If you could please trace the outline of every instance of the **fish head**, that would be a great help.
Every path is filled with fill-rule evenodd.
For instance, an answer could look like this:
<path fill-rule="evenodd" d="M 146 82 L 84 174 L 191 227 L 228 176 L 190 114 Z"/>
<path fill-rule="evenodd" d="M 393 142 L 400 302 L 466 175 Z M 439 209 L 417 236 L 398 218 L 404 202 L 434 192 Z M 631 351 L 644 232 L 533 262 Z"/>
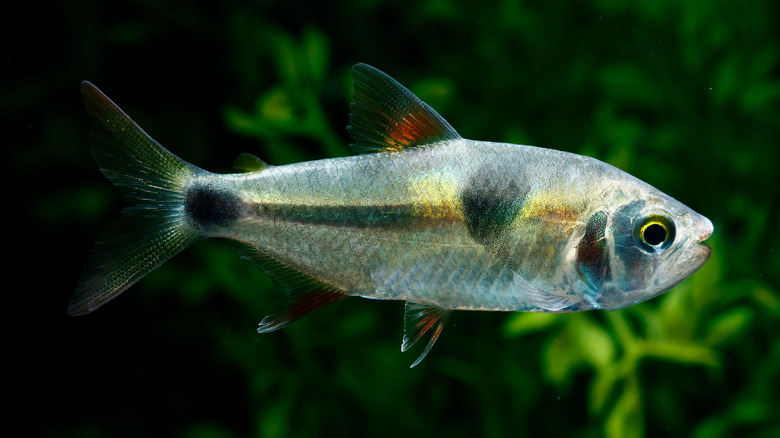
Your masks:
<path fill-rule="evenodd" d="M 647 300 L 672 289 L 700 268 L 710 258 L 711 250 L 704 242 L 714 232 L 711 221 L 678 201 L 649 186 L 643 183 L 629 190 L 631 195 L 626 195 L 625 187 L 619 190 L 618 201 L 592 215 L 587 224 L 585 235 L 578 246 L 577 267 L 580 278 L 590 292 L 586 298 L 591 308 L 618 310 Z"/>

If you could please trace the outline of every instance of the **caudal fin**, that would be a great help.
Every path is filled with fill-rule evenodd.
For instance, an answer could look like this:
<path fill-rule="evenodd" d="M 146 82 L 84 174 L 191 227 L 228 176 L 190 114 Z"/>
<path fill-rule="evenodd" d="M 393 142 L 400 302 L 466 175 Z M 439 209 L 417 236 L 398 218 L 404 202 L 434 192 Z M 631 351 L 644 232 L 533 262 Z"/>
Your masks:
<path fill-rule="evenodd" d="M 131 205 L 123 210 L 119 216 L 111 221 L 100 237 L 87 261 L 78 285 L 68 307 L 69 315 L 82 315 L 93 311 L 118 295 L 167 260 L 201 238 L 186 220 L 185 205 L 185 187 L 194 175 L 203 171 L 173 155 L 149 136 L 118 107 L 92 84 L 84 80 L 81 87 L 86 108 L 92 127 L 90 134 L 93 156 L 103 174 L 119 188 Z"/>

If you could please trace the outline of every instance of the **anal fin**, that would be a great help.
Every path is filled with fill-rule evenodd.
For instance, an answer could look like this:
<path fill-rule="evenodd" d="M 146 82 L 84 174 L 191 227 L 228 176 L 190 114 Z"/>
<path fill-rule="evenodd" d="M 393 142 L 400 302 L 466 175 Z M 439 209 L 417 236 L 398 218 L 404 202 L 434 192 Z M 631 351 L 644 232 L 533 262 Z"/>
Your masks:
<path fill-rule="evenodd" d="M 410 367 L 411 368 L 415 366 L 421 362 L 431 349 L 438 339 L 451 312 L 451 309 L 446 309 L 430 305 L 420 304 L 407 301 L 405 304 L 404 325 L 404 335 L 401 350 L 403 352 L 407 350 L 430 331 L 429 339 L 422 353 Z"/>
<path fill-rule="evenodd" d="M 338 291 L 320 290 L 314 290 L 310 291 L 297 291 L 285 294 L 284 300 L 280 303 L 279 310 L 273 313 L 266 315 L 260 323 L 257 329 L 258 333 L 266 333 L 274 331 L 286 326 L 300 318 L 326 305 L 348 296 L 346 293 Z"/>
<path fill-rule="evenodd" d="M 258 333 L 267 333 L 280 329 L 318 309 L 350 295 L 343 291 L 320 283 L 289 266 L 248 244 L 237 243 L 239 250 L 244 258 L 248 259 L 259 269 L 267 273 L 275 285 L 275 310 L 265 316 L 258 326 Z"/>

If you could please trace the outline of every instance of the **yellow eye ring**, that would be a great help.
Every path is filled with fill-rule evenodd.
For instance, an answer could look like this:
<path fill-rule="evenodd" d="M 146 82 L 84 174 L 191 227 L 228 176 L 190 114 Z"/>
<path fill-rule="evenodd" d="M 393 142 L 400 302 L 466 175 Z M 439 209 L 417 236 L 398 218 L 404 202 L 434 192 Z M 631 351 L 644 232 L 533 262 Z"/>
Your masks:
<path fill-rule="evenodd" d="M 657 252 L 662 251 L 669 247 L 674 240 L 676 232 L 674 224 L 669 217 L 661 214 L 652 214 L 639 221 L 638 225 L 635 229 L 635 238 L 640 247 L 647 252 Z"/>

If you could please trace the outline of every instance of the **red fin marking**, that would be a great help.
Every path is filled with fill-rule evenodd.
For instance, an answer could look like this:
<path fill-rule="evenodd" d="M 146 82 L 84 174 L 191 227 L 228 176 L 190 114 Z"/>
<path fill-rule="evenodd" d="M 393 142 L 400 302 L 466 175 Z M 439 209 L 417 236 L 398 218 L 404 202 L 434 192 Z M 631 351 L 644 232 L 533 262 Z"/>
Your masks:
<path fill-rule="evenodd" d="M 427 146 L 443 141 L 461 138 L 453 128 L 433 109 L 396 81 L 376 68 L 363 64 L 357 64 L 353 68 L 355 90 L 347 129 L 353 140 L 352 149 L 358 153 L 398 151 L 410 148 Z"/>
<path fill-rule="evenodd" d="M 265 316 L 259 325 L 258 329 L 258 333 L 264 333 L 271 332 L 286 326 L 300 318 L 322 307 L 348 296 L 346 293 L 337 291 L 319 290 L 315 290 L 297 297 L 293 296 L 289 302 L 285 303 L 279 311 Z"/>
<path fill-rule="evenodd" d="M 407 301 L 405 305 L 404 330 L 404 335 L 401 350 L 405 351 L 413 345 L 430 331 L 430 337 L 426 346 L 421 354 L 411 367 L 417 366 L 431 349 L 438 339 L 452 310 L 428 305 L 413 303 Z M 430 328 L 435 328 L 431 333 Z"/>

